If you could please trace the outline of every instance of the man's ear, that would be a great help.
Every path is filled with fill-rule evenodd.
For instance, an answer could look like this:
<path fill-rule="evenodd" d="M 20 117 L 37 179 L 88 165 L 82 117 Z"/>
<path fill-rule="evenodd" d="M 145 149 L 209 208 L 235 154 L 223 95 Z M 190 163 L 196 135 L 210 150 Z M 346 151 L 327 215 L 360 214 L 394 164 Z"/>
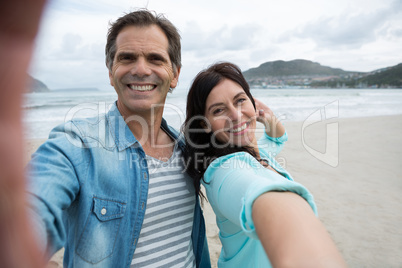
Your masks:
<path fill-rule="evenodd" d="M 207 124 L 203 119 L 200 123 L 201 127 L 203 128 L 206 133 L 211 133 L 212 131 L 210 124 Z"/>
<path fill-rule="evenodd" d="M 176 68 L 176 70 L 173 75 L 174 75 L 174 76 L 171 82 L 170 87 L 171 88 L 173 89 L 174 87 L 175 89 L 178 83 L 180 73 L 181 69 L 182 68 Z"/>
<path fill-rule="evenodd" d="M 110 70 L 109 71 L 109 77 L 110 85 L 114 87 L 113 76 Z"/>

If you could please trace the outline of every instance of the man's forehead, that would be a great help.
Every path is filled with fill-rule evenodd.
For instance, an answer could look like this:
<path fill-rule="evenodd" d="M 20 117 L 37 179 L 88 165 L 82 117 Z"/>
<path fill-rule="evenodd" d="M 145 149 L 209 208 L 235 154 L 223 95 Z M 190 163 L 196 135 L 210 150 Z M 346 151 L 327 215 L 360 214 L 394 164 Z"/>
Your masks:
<path fill-rule="evenodd" d="M 134 50 L 150 51 L 155 50 L 160 52 L 158 53 L 168 53 L 168 40 L 164 32 L 156 25 L 151 25 L 149 26 L 127 26 L 121 30 L 116 39 L 116 44 L 117 50 L 127 51 L 128 52 Z"/>
<path fill-rule="evenodd" d="M 134 39 L 140 42 L 141 41 L 154 42 L 158 42 L 166 44 L 168 43 L 168 41 L 167 37 L 163 31 L 160 27 L 156 25 L 142 26 L 137 26 L 131 25 L 125 27 L 121 30 L 117 36 L 116 40 L 117 42 L 122 40 L 129 39 Z"/>

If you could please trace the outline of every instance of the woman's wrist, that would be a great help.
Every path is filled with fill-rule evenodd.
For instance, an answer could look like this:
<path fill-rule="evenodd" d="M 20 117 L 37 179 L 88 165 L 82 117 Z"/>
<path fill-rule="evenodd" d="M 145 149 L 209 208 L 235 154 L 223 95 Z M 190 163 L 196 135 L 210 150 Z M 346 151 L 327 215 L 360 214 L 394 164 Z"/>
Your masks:
<path fill-rule="evenodd" d="M 264 124 L 265 128 L 265 131 L 268 136 L 275 138 L 283 136 L 285 132 L 285 129 L 279 119 L 274 115 L 268 115 L 270 116 L 266 116 L 266 120 Z"/>

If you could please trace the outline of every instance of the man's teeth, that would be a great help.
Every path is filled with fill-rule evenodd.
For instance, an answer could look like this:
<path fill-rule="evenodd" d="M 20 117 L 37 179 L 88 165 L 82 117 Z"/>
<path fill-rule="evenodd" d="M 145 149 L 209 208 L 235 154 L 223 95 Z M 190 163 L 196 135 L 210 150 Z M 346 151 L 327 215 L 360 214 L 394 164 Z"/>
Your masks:
<path fill-rule="evenodd" d="M 129 85 L 129 86 L 132 90 L 143 91 L 149 91 L 155 88 L 154 87 L 153 85 L 146 85 L 142 86 L 134 85 Z"/>
<path fill-rule="evenodd" d="M 246 130 L 247 124 L 243 124 L 241 127 L 234 129 L 229 130 L 229 132 L 234 133 L 240 132 L 244 130 L 245 128 Z"/>

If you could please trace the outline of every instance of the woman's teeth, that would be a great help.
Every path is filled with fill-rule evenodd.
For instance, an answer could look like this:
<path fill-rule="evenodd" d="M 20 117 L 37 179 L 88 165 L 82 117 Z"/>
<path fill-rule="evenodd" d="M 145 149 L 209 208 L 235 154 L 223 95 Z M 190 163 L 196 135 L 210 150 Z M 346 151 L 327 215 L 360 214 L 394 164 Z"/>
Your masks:
<path fill-rule="evenodd" d="M 245 130 L 248 124 L 246 123 L 241 126 L 241 127 L 233 129 L 230 129 L 229 132 L 233 133 L 237 133 L 242 131 Z"/>

